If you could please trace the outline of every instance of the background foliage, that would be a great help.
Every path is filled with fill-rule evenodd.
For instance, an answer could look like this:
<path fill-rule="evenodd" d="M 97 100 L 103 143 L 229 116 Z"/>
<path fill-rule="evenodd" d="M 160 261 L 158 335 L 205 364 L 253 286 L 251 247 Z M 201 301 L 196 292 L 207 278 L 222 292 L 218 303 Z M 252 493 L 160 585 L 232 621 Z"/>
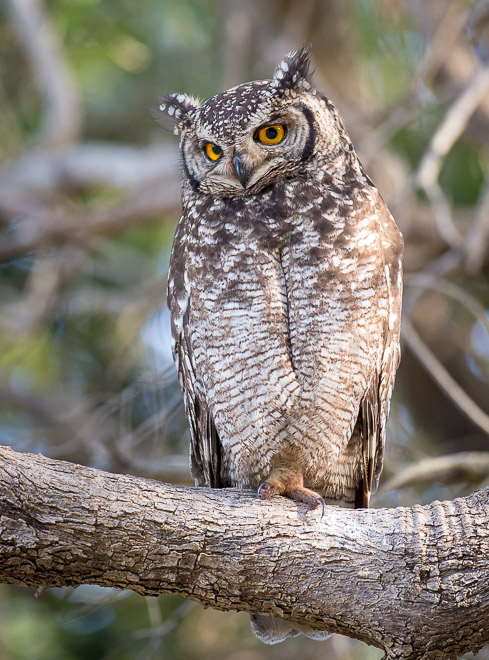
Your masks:
<path fill-rule="evenodd" d="M 379 187 L 406 237 L 406 289 L 403 324 L 403 357 L 393 401 L 385 472 L 374 506 L 408 504 L 458 496 L 488 482 L 489 274 L 489 3 L 460 0 L 361 0 L 349 3 L 338 0 L 215 0 L 205 3 L 194 0 L 6 0 L 0 8 L 0 292 L 0 442 L 24 450 L 107 469 L 190 484 L 187 463 L 188 432 L 171 362 L 165 288 L 170 246 L 179 212 L 178 155 L 176 139 L 152 119 L 150 111 L 164 91 L 183 91 L 206 98 L 244 80 L 269 76 L 285 52 L 311 41 L 317 87 L 326 92 L 339 107 L 365 167 Z M 35 598 L 30 591 L 1 586 L 0 591 L 0 656 L 6 660 L 103 658 L 108 660 L 167 658 L 253 660 L 286 658 L 379 659 L 381 652 L 337 635 L 324 644 L 296 638 L 278 647 L 265 647 L 250 634 L 247 615 L 207 611 L 175 597 L 152 599 L 90 587 L 50 590 Z"/>

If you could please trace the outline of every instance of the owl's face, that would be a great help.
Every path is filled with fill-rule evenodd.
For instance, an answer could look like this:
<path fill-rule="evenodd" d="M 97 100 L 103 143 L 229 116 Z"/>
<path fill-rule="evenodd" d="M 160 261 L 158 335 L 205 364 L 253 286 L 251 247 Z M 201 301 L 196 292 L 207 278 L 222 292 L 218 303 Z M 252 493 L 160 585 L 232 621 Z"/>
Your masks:
<path fill-rule="evenodd" d="M 176 132 L 181 134 L 181 147 L 184 175 L 193 188 L 215 195 L 228 197 L 255 193 L 277 180 L 300 173 L 306 161 L 319 157 L 326 162 L 332 161 L 348 139 L 334 106 L 311 87 L 309 69 L 309 54 L 304 48 L 281 61 L 272 80 L 245 83 L 217 95 L 202 104 L 187 95 L 171 94 L 163 98 L 159 109 L 176 122 Z"/>
<path fill-rule="evenodd" d="M 238 86 L 207 101 L 193 114 L 193 126 L 182 136 L 181 149 L 185 168 L 193 179 L 198 182 L 201 190 L 217 194 L 241 194 L 245 191 L 253 191 L 266 185 L 279 175 L 283 176 L 296 168 L 308 147 L 308 140 L 313 130 L 309 109 L 298 104 L 277 103 L 269 94 L 270 82 L 257 82 Z"/>

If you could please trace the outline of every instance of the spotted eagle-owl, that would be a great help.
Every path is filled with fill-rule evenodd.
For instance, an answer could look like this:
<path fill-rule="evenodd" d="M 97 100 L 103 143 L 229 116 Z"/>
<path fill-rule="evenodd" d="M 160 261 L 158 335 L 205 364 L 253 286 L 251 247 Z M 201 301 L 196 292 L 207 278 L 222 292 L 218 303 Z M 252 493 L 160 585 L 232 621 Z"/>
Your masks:
<path fill-rule="evenodd" d="M 175 132 L 179 134 L 183 168 L 182 213 L 172 249 L 168 291 L 174 356 L 191 430 L 191 471 L 197 486 L 255 488 L 260 498 L 283 495 L 313 507 L 330 503 L 368 507 L 370 493 L 376 489 L 382 467 L 386 423 L 399 352 L 402 237 L 381 196 L 364 171 L 335 106 L 311 86 L 308 50 L 302 49 L 281 61 L 272 79 L 245 83 L 219 94 L 202 104 L 186 94 L 169 94 L 162 99 L 160 110 L 175 122 Z M 274 642 L 298 632 L 267 616 L 252 617 L 253 630 L 265 641 Z"/>

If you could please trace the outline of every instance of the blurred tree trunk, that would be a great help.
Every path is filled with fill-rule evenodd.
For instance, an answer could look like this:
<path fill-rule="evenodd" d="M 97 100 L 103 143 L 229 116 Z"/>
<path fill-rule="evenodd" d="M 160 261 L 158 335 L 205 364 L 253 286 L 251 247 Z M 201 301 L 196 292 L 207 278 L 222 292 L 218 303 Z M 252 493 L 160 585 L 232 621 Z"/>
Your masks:
<path fill-rule="evenodd" d="M 247 492 L 184 488 L 124 475 L 112 474 L 1 447 L 0 452 L 0 486 L 2 490 L 0 537 L 0 581 L 42 589 L 54 586 L 92 584 L 131 589 L 145 596 L 171 592 L 222 610 L 240 610 L 272 614 L 312 628 L 329 630 L 360 639 L 385 651 L 387 658 L 455 658 L 467 651 L 476 651 L 489 641 L 489 487 L 464 498 L 408 508 L 351 511 L 329 506 L 323 517 L 280 497 L 266 504 Z"/>

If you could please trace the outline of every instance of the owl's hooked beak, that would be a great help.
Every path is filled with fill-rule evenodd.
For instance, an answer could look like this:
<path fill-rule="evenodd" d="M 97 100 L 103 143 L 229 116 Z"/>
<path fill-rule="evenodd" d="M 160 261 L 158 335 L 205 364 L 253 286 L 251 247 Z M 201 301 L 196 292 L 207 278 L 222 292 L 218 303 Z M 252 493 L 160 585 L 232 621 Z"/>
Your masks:
<path fill-rule="evenodd" d="M 233 166 L 237 177 L 243 188 L 246 189 L 246 185 L 249 179 L 251 174 L 251 170 L 245 168 L 239 155 L 236 152 L 232 159 Z"/>

